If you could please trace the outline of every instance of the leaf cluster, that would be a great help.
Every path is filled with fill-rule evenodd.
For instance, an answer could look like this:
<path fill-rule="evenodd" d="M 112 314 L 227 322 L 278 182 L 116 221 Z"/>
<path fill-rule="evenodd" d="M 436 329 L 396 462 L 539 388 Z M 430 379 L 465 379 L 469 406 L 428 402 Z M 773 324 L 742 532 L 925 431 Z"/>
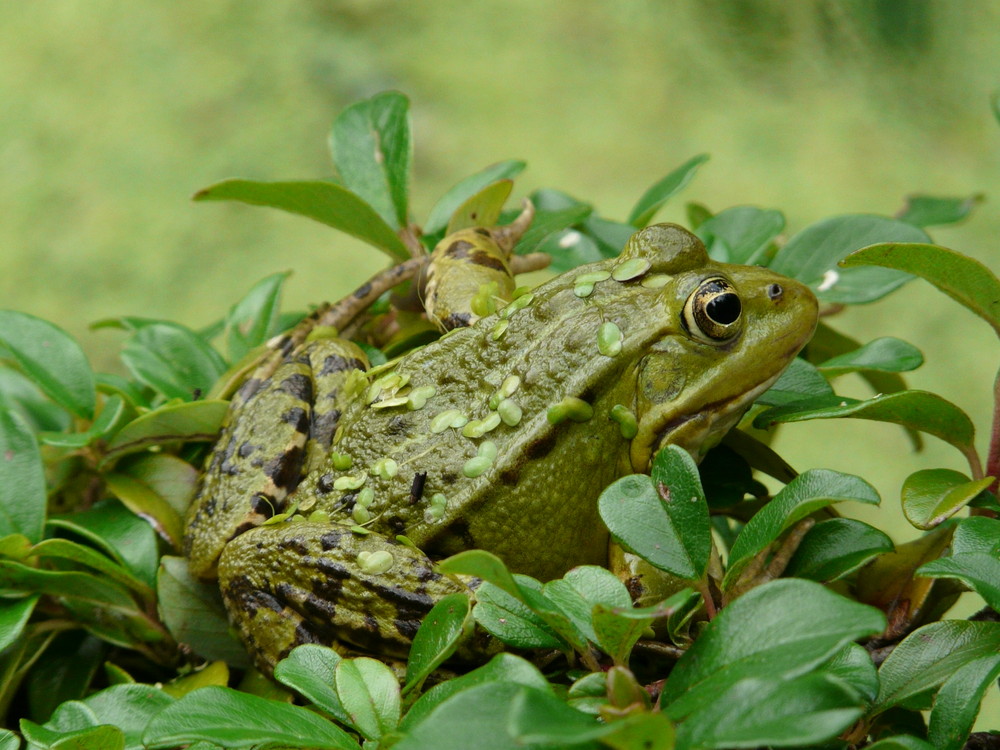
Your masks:
<path fill-rule="evenodd" d="M 236 384 L 271 351 L 266 343 L 304 317 L 281 311 L 282 272 L 261 280 L 217 322 L 197 331 L 170 321 L 127 316 L 94 324 L 121 333 L 123 374 L 95 373 L 77 342 L 53 324 L 16 311 L 0 311 L 0 711 L 20 727 L 0 737 L 0 748 L 316 747 L 465 748 L 475 736 L 491 747 L 669 748 L 789 747 L 960 748 L 966 743 L 983 696 L 1000 674 L 1000 520 L 995 519 L 1000 446 L 993 444 L 983 465 L 969 416 L 940 395 L 908 389 L 901 374 L 921 365 L 920 350 L 896 338 L 855 341 L 828 323 L 845 306 L 874 302 L 919 275 L 1000 331 L 1000 280 L 974 260 L 933 244 L 926 227 L 964 220 L 979 199 L 912 196 L 895 218 L 860 214 L 828 218 L 789 236 L 779 210 L 740 205 L 715 212 L 700 203 L 687 204 L 688 221 L 718 261 L 765 265 L 808 284 L 826 307 L 815 339 L 732 433 L 697 466 L 686 452 L 669 446 L 656 456 L 650 475 L 627 475 L 603 490 L 599 512 L 635 575 L 625 583 L 605 568 L 585 566 L 547 583 L 512 573 L 493 555 L 472 549 L 440 563 L 441 573 L 480 580 L 473 597 L 448 595 L 426 616 L 405 667 L 312 645 L 300 646 L 275 668 L 275 684 L 253 671 L 229 628 L 216 590 L 190 576 L 181 552 L 185 511 Z M 329 137 L 336 178 L 306 181 L 224 180 L 197 193 L 195 200 L 234 200 L 296 213 L 362 239 L 398 266 L 415 267 L 442 238 L 461 228 L 507 222 L 517 213 L 505 207 L 524 162 L 512 160 L 488 167 L 455 184 L 419 226 L 410 215 L 408 181 L 412 155 L 408 100 L 390 91 L 354 105 L 337 117 Z M 909 476 L 900 491 L 901 507 L 920 536 L 896 546 L 881 529 L 838 514 L 838 502 L 880 503 L 878 493 L 861 477 L 823 469 L 796 474 L 755 432 L 784 423 L 834 417 L 898 423 L 917 441 L 926 433 L 955 446 L 969 464 L 969 475 L 933 466 Z M 699 154 L 645 190 L 624 220 L 609 219 L 563 190 L 543 189 L 529 196 L 538 212 L 514 253 L 545 253 L 557 271 L 616 255 L 632 232 L 647 225 L 708 160 Z M 386 293 L 350 319 L 350 330 L 376 364 L 437 335 Z M 451 660 L 483 631 L 510 649 L 463 673 Z M 984 612 L 970 620 L 941 619 L 962 590 L 981 598 Z M 832 381 L 852 372 L 870 383 L 875 396 L 859 400 L 837 395 Z M 653 570 L 673 585 L 653 591 L 638 584 Z M 766 473 L 785 485 L 772 496 L 754 474 Z"/>

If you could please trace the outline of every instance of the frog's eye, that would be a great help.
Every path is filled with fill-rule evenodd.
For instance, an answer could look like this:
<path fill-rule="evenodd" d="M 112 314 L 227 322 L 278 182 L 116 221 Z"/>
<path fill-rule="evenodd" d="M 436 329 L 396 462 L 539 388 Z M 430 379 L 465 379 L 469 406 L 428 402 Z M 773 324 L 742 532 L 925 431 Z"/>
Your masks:
<path fill-rule="evenodd" d="M 695 337 L 708 342 L 726 341 L 739 333 L 742 307 L 737 291 L 724 279 L 715 277 L 703 281 L 688 299 L 684 306 L 683 317 L 686 328 Z"/>

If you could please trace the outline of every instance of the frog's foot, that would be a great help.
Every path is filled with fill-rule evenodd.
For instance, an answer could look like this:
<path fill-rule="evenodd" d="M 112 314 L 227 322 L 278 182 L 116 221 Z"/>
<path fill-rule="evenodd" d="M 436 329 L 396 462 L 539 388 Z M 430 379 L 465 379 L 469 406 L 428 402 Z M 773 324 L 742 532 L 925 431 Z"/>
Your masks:
<path fill-rule="evenodd" d="M 259 666 L 267 673 L 298 644 L 315 643 L 326 645 L 346 644 L 380 655 L 405 657 L 423 617 L 444 595 L 466 590 L 464 586 L 435 572 L 429 559 L 419 551 L 374 534 L 359 535 L 342 525 L 301 521 L 261 526 L 244 533 L 226 546 L 219 565 L 220 584 L 227 611 Z"/>

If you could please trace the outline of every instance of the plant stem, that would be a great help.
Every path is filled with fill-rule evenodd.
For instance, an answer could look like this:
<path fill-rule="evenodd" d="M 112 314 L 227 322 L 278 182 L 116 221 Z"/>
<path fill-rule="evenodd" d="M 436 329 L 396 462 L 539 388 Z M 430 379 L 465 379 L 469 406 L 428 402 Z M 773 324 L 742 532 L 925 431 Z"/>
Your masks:
<path fill-rule="evenodd" d="M 1000 373 L 999 371 L 994 384 L 994 409 L 990 443 L 986 467 L 988 475 L 997 477 L 988 489 L 992 492 L 996 493 L 1000 479 Z"/>

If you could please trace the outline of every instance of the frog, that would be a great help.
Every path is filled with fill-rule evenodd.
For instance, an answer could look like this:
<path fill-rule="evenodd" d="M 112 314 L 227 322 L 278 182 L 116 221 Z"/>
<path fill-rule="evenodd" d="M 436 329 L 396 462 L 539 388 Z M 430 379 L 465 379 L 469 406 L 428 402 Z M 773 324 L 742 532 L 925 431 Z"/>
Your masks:
<path fill-rule="evenodd" d="M 762 267 L 734 265 L 711 260 L 698 236 L 675 224 L 655 224 L 633 233 L 620 254 L 557 275 L 492 312 L 388 363 L 370 369 L 359 346 L 336 337 L 316 337 L 291 350 L 268 380 L 248 379 L 233 401 L 241 404 L 211 456 L 187 520 L 185 550 L 194 576 L 218 581 L 229 617 L 260 668 L 267 672 L 296 645 L 315 643 L 390 657 L 405 657 L 424 615 L 447 594 L 469 591 L 469 582 L 437 572 L 435 562 L 465 550 L 482 549 L 499 556 L 511 570 L 546 582 L 579 565 L 607 565 L 614 544 L 598 512 L 598 496 L 609 483 L 629 473 L 648 473 L 654 454 L 666 445 L 677 445 L 698 460 L 737 424 L 756 398 L 771 386 L 809 340 L 819 319 L 817 299 L 806 286 Z"/>

